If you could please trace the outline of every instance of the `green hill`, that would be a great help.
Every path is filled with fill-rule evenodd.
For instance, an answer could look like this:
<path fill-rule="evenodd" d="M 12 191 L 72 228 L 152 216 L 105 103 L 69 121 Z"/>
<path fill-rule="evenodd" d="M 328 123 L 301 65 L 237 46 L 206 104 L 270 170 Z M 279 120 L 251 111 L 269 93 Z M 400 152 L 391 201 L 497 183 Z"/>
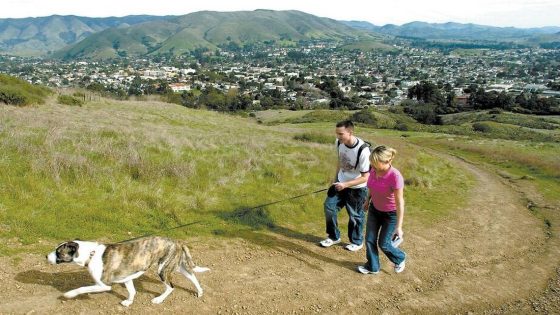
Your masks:
<path fill-rule="evenodd" d="M 11 55 L 30 56 L 41 56 L 61 49 L 69 45 L 74 44 L 84 39 L 93 34 L 106 29 L 116 27 L 124 27 L 153 20 L 166 20 L 168 17 L 149 16 L 147 15 L 118 17 L 98 18 L 94 18 L 75 16 L 67 16 L 53 15 L 46 17 L 11 19 L 0 19 L 0 51 Z"/>
<path fill-rule="evenodd" d="M 0 74 L 0 103 L 5 103 L 5 104 L 21 106 L 33 104 L 44 104 L 46 97 L 52 93 L 52 91 L 45 87 L 33 85 L 23 80 L 3 74 Z"/>
<path fill-rule="evenodd" d="M 454 114 L 442 115 L 442 123 L 446 125 L 461 125 L 467 123 L 471 123 L 489 121 L 534 129 L 541 130 L 551 130 L 560 129 L 560 124 L 556 120 L 547 118 L 547 117 L 514 113 L 502 111 L 477 111 L 473 112 L 466 112 Z"/>
<path fill-rule="evenodd" d="M 375 40 L 361 40 L 363 41 L 359 41 L 341 46 L 340 48 L 344 50 L 348 50 L 353 51 L 351 50 L 368 51 L 385 51 L 390 52 L 398 50 L 394 47 Z"/>
<path fill-rule="evenodd" d="M 55 54 L 55 56 L 68 59 L 75 58 L 99 58 L 116 57 L 120 55 L 139 55 L 171 53 L 177 55 L 199 48 L 214 49 L 220 45 L 235 43 L 239 45 L 268 41 L 297 42 L 301 40 L 324 40 L 341 42 L 347 40 L 375 40 L 379 37 L 370 32 L 357 30 L 331 19 L 323 18 L 297 11 L 281 11 L 258 10 L 254 11 L 222 12 L 203 11 L 164 20 L 144 23 L 128 27 L 108 29 L 93 35 L 74 45 Z"/>
<path fill-rule="evenodd" d="M 398 26 L 394 25 L 386 25 L 382 27 L 371 27 L 370 29 L 380 33 L 398 36 L 412 37 L 437 40 L 485 40 L 508 41 L 524 39 L 546 34 L 552 34 L 558 32 L 559 27 L 525 28 L 503 27 L 496 27 L 469 23 L 465 24 L 452 22 L 442 23 L 430 23 L 415 21 Z"/>
<path fill-rule="evenodd" d="M 486 111 L 466 112 L 441 116 L 442 125 L 429 125 L 420 123 L 405 113 L 398 107 L 390 108 L 373 108 L 357 111 L 310 110 L 304 111 L 263 111 L 255 113 L 255 117 L 259 122 L 270 125 L 285 123 L 299 124 L 306 123 L 333 123 L 345 119 L 350 119 L 363 126 L 373 128 L 398 130 L 408 132 L 427 132 L 436 134 L 441 133 L 468 136 L 479 138 L 491 138 L 517 140 L 527 140 L 543 142 L 560 142 L 560 121 L 552 117 L 542 117 L 534 115 L 522 114 L 500 111 Z"/>

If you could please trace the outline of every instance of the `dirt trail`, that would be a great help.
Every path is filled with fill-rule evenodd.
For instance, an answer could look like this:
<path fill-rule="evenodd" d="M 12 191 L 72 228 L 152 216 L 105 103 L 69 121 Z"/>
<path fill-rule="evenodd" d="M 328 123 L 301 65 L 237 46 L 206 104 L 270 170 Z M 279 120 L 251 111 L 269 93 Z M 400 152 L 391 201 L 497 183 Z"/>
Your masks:
<path fill-rule="evenodd" d="M 326 249 L 316 246 L 319 237 L 281 228 L 268 231 L 255 231 L 253 235 L 224 241 L 192 243 L 192 252 L 197 264 L 210 267 L 213 271 L 198 275 L 206 294 L 201 298 L 195 298 L 192 284 L 179 276 L 175 277 L 176 289 L 162 305 L 151 305 L 150 300 L 163 289 L 152 271 L 136 281 L 138 293 L 134 304 L 128 309 L 118 304 L 126 295 L 125 287 L 114 285 L 114 292 L 85 295 L 69 301 L 60 297 L 64 291 L 92 283 L 86 270 L 70 265 L 50 266 L 39 255 L 20 255 L 17 264 L 12 263 L 13 258 L 0 258 L 0 279 L 4 289 L 0 293 L 0 314 L 82 313 L 87 314 L 131 313 L 136 314 L 168 313 L 227 314 L 307 313 L 365 314 L 378 313 L 390 314 L 405 313 L 423 314 L 446 313 L 559 313 L 560 286 L 557 270 L 560 264 L 559 242 L 556 227 L 560 221 L 552 208 L 548 214 L 551 227 L 526 208 L 524 197 L 501 178 L 480 167 L 450 156 L 443 156 L 474 174 L 478 181 L 467 206 L 444 220 L 426 228 L 405 221 L 405 242 L 402 246 L 408 254 L 407 268 L 402 274 L 396 275 L 386 259 L 382 258 L 382 272 L 377 275 L 361 275 L 354 269 L 365 260 L 365 250 L 355 253 L 347 252 L 341 245 Z"/>

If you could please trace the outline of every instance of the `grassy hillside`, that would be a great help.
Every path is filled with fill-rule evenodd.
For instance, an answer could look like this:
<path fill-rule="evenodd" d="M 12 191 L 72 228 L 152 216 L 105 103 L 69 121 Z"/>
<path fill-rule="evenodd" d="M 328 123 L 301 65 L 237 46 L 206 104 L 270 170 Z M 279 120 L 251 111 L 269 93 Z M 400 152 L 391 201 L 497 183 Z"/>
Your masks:
<path fill-rule="evenodd" d="M 281 11 L 257 10 L 255 11 L 220 12 L 202 11 L 164 20 L 144 23 L 125 28 L 112 28 L 96 34 L 75 45 L 56 53 L 56 57 L 70 58 L 85 57 L 98 58 L 115 57 L 124 52 L 130 55 L 135 55 L 168 53 L 179 54 L 198 48 L 205 48 L 214 49 L 220 45 L 232 42 L 240 44 L 268 41 L 278 41 L 286 45 L 301 40 L 321 39 L 326 40 L 340 41 L 346 39 L 379 39 L 374 34 L 352 28 L 332 19 L 322 18 L 297 11 Z"/>
<path fill-rule="evenodd" d="M 43 104 L 48 95 L 52 94 L 51 90 L 45 87 L 37 86 L 30 84 L 24 80 L 3 74 L 0 73 L 0 103 L 5 103 L 5 104 L 21 106 L 33 104 Z"/>
<path fill-rule="evenodd" d="M 32 18 L 10 19 L 0 19 L 0 50 L 13 55 L 28 56 L 41 56 L 63 48 L 68 45 L 74 44 L 95 33 L 111 27 L 119 27 L 132 25 L 152 20 L 163 20 L 168 17 L 145 16 L 147 15 L 137 16 L 114 17 L 102 18 L 94 18 L 74 16 L 66 16 L 52 15 L 54 16 Z"/>
<path fill-rule="evenodd" d="M 292 112 L 288 111 L 267 111 L 259 112 L 255 115 L 258 121 L 269 124 L 276 124 L 285 122 L 294 123 L 327 122 L 333 123 L 348 118 L 373 128 L 388 129 L 394 129 L 402 131 L 440 133 L 460 135 L 476 138 L 492 138 L 515 140 L 524 140 L 560 143 L 560 124 L 559 120 L 549 116 L 545 117 L 504 112 L 494 113 L 487 111 L 467 112 L 442 116 L 443 125 L 426 125 L 417 122 L 397 108 L 385 109 L 370 108 L 364 111 L 337 111 L 321 110 Z"/>
<path fill-rule="evenodd" d="M 443 124 L 452 125 L 460 125 L 466 123 L 470 123 L 488 121 L 513 125 L 534 129 L 545 130 L 551 130 L 560 129 L 560 122 L 545 116 L 528 115 L 508 112 L 500 111 L 496 112 L 492 111 L 477 111 L 475 112 L 466 112 L 454 114 L 443 115 L 442 120 Z"/>
<path fill-rule="evenodd" d="M 192 222 L 201 223 L 163 234 L 182 238 L 233 237 L 246 230 L 263 229 L 279 229 L 288 233 L 302 233 L 324 236 L 323 202 L 324 192 L 263 208 L 252 208 L 258 205 L 327 187 L 332 177 L 336 159 L 333 148 L 334 128 L 332 123 L 287 124 L 275 126 L 257 124 L 254 120 L 160 103 L 101 101 L 74 107 L 51 104 L 23 109 L 7 106 L 0 107 L 0 195 L 0 253 L 11 253 L 10 244 L 25 244 L 19 249 L 43 251 L 42 244 L 74 238 L 118 241 Z M 428 152 L 403 142 L 399 133 L 380 134 L 378 130 L 359 127 L 358 134 L 372 142 L 389 144 L 397 148 L 399 155 L 395 165 L 402 170 L 409 184 L 407 191 L 408 224 L 427 224 L 444 217 L 461 206 L 472 184 L 468 176 L 454 166 Z M 319 135 L 309 141 L 304 134 Z"/>
<path fill-rule="evenodd" d="M 496 27 L 469 23 L 465 24 L 451 22 L 443 23 L 409 22 L 400 26 L 389 24 L 382 27 L 374 27 L 373 29 L 380 33 L 398 36 L 412 37 L 428 39 L 445 40 L 476 40 L 499 41 L 512 41 L 536 37 L 545 34 L 552 34 L 558 32 L 558 27 L 528 28 L 500 27 Z"/>
<path fill-rule="evenodd" d="M 524 181 L 535 185 L 540 193 L 551 203 L 558 203 L 560 194 L 560 160 L 557 155 L 560 150 L 560 143 L 547 143 L 527 141 L 494 139 L 476 139 L 437 134 L 414 134 L 409 141 L 439 150 L 448 151 L 474 162 L 483 164 L 495 169 L 502 177 L 515 181 Z"/>
<path fill-rule="evenodd" d="M 357 42 L 341 46 L 340 48 L 344 50 L 348 50 L 350 51 L 354 50 L 365 51 L 373 51 L 394 52 L 398 50 L 394 47 L 377 41 L 371 40 L 364 40 L 362 41 L 357 41 Z"/>

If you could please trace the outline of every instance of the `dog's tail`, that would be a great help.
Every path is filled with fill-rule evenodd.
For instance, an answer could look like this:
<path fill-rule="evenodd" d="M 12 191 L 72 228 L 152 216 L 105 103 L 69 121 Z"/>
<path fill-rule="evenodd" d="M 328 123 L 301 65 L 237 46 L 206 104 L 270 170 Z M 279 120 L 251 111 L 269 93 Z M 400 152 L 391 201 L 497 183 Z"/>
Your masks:
<path fill-rule="evenodd" d="M 196 266 L 196 265 L 193 260 L 189 250 L 186 244 L 182 243 L 181 245 L 182 251 L 182 263 L 189 267 L 189 269 L 191 269 L 195 272 L 200 273 L 205 272 L 210 270 L 209 268 L 205 267 Z"/>

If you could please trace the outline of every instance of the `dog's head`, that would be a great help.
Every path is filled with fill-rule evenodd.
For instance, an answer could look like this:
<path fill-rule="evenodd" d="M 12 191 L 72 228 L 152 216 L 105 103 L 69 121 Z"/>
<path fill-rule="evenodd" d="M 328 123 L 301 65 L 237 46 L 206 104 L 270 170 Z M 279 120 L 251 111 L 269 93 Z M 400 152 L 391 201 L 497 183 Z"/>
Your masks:
<path fill-rule="evenodd" d="M 47 259 L 49 263 L 54 264 L 73 262 L 75 258 L 77 258 L 79 254 L 78 249 L 79 251 L 79 244 L 74 241 L 68 241 L 58 245 L 55 250 L 47 255 Z"/>

